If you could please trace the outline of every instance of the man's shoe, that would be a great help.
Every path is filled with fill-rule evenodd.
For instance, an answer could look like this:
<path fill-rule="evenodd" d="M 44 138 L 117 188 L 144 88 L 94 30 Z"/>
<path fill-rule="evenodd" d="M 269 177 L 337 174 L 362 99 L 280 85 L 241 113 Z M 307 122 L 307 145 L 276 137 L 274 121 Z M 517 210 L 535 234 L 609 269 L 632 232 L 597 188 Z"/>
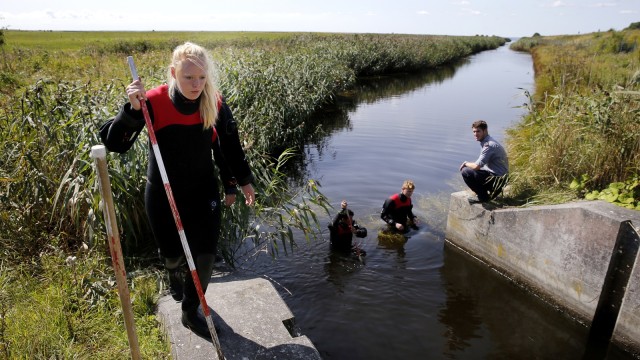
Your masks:
<path fill-rule="evenodd" d="M 469 204 L 485 203 L 487 202 L 491 200 L 488 198 L 470 197 L 468 200 Z"/>
<path fill-rule="evenodd" d="M 199 336 L 204 338 L 211 341 L 211 335 L 207 323 L 206 319 L 203 313 L 198 306 L 197 310 L 182 311 L 181 321 L 184 326 L 192 331 Z M 220 332 L 220 328 L 214 324 L 214 328 L 217 334 L 221 333 Z M 214 310 L 210 309 L 208 310 L 211 312 Z"/>

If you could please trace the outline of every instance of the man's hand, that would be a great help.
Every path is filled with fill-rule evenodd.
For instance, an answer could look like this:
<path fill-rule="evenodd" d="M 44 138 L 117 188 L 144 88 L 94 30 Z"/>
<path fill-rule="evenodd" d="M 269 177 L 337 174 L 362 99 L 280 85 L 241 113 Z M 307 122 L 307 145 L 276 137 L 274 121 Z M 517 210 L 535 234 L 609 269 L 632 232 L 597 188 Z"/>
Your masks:
<path fill-rule="evenodd" d="M 460 168 L 460 170 L 461 172 L 463 168 L 467 167 L 471 169 L 476 171 L 481 169 L 481 166 L 478 165 L 474 162 L 465 162 L 467 161 L 463 162 Z"/>

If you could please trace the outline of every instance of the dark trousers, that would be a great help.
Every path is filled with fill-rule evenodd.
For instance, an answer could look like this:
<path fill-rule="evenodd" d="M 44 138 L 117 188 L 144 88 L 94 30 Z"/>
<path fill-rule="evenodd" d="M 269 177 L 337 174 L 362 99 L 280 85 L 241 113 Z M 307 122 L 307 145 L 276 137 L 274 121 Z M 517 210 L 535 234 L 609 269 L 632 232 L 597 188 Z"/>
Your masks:
<path fill-rule="evenodd" d="M 465 166 L 461 172 L 464 181 L 469 188 L 478 195 L 478 200 L 483 201 L 488 201 L 496 197 L 500 193 L 506 182 L 504 177 L 493 176 L 488 171 L 482 170 L 474 170 Z"/>
<path fill-rule="evenodd" d="M 220 199 L 215 190 L 218 184 L 214 184 L 208 193 L 204 190 L 194 196 L 194 194 L 175 191 L 174 194 L 179 213 L 203 293 L 205 293 L 212 274 L 220 231 L 221 219 Z M 178 259 L 185 256 L 181 241 L 164 188 L 147 184 L 145 195 L 145 206 L 157 246 L 161 257 L 168 259 Z M 195 311 L 199 304 L 199 297 L 192 276 L 189 272 L 185 278 L 184 293 L 181 306 L 183 311 Z"/>

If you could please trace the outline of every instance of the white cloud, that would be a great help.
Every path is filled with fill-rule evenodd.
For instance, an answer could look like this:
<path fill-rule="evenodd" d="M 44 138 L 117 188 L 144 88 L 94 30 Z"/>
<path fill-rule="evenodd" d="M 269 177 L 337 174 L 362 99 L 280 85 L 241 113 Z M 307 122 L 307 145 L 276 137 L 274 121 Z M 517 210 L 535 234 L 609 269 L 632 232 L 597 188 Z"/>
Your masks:
<path fill-rule="evenodd" d="M 464 11 L 463 12 L 474 15 L 480 15 L 483 13 L 480 11 L 469 8 L 464 8 L 460 10 Z"/>
<path fill-rule="evenodd" d="M 615 3 L 597 3 L 589 5 L 589 7 L 601 8 L 602 7 L 615 7 L 618 5 Z"/>
<path fill-rule="evenodd" d="M 431 14 L 427 11 L 423 10 L 416 12 L 420 15 L 429 15 Z"/>

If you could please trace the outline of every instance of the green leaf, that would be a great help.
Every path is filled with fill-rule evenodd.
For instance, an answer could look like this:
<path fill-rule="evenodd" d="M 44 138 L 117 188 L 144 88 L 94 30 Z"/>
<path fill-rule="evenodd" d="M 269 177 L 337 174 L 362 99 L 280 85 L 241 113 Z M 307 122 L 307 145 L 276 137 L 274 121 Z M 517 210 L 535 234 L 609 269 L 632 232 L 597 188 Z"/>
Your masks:
<path fill-rule="evenodd" d="M 625 184 L 622 182 L 614 182 L 609 185 L 609 189 L 616 190 L 624 189 L 625 188 Z"/>
<path fill-rule="evenodd" d="M 573 189 L 578 189 L 582 186 L 581 185 L 576 179 L 573 179 L 570 185 L 570 188 Z"/>
<path fill-rule="evenodd" d="M 594 200 L 598 198 L 599 196 L 599 192 L 596 190 L 595 190 L 591 192 L 586 194 L 585 197 L 586 200 Z"/>
<path fill-rule="evenodd" d="M 627 204 L 633 204 L 635 201 L 635 199 L 631 196 L 627 194 L 622 194 L 618 196 L 618 200 L 620 203 Z"/>
<path fill-rule="evenodd" d="M 618 194 L 612 193 L 606 193 L 608 194 L 604 194 L 604 200 L 605 200 L 612 203 L 616 201 L 618 197 Z"/>

